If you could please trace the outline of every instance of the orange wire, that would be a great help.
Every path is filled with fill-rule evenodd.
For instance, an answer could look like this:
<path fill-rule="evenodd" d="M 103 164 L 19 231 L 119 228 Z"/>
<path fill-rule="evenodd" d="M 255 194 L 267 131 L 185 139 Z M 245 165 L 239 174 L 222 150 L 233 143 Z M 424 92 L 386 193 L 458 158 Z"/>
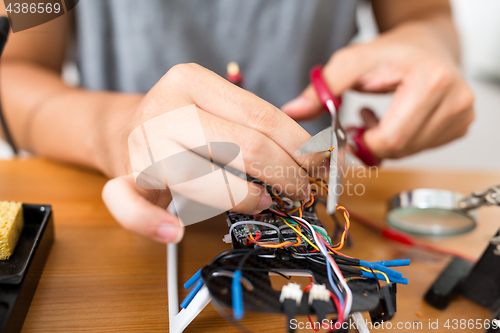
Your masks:
<path fill-rule="evenodd" d="M 345 225 L 344 230 L 341 237 L 340 244 L 336 247 L 333 248 L 333 250 L 340 250 L 342 249 L 347 238 L 348 233 L 350 226 L 350 222 L 348 214 L 346 208 L 342 206 L 338 205 L 337 208 L 337 210 L 342 210 L 343 212 L 344 217 L 345 221 Z"/>
<path fill-rule="evenodd" d="M 273 190 L 273 191 L 275 195 L 275 197 L 279 200 L 281 205 L 283 205 L 284 201 L 279 196 L 276 189 Z"/>
<path fill-rule="evenodd" d="M 297 212 L 300 208 L 301 207 L 297 207 L 291 210 L 286 210 L 287 213 L 292 213 Z"/>
<path fill-rule="evenodd" d="M 345 207 L 338 205 L 337 206 L 337 210 L 342 210 L 344 215 L 345 223 L 344 231 L 343 231 L 340 242 L 339 241 L 338 246 L 334 247 L 328 247 L 333 251 L 342 249 L 344 245 L 347 238 L 349 227 L 350 229 L 350 224 L 349 215 Z M 309 180 L 313 183 L 321 187 L 327 191 L 328 193 L 328 186 L 327 186 L 322 182 L 310 177 Z M 330 151 L 334 149 L 334 147 L 333 146 L 330 150 Z"/>
<path fill-rule="evenodd" d="M 246 235 L 245 237 L 253 242 L 258 245 L 263 247 L 270 248 L 277 248 L 294 246 L 298 246 L 302 243 L 300 237 L 297 237 L 297 242 L 293 243 L 289 241 L 281 243 L 269 242 L 258 242 L 254 239 L 252 235 Z M 267 244 L 270 243 L 272 244 Z"/>
<path fill-rule="evenodd" d="M 306 206 L 304 207 L 308 208 L 311 207 L 314 202 L 314 196 L 311 192 L 311 198 L 309 204 Z"/>
<path fill-rule="evenodd" d="M 321 187 L 328 192 L 328 186 L 327 186 L 323 183 L 311 177 L 309 178 L 310 182 L 311 182 Z"/>

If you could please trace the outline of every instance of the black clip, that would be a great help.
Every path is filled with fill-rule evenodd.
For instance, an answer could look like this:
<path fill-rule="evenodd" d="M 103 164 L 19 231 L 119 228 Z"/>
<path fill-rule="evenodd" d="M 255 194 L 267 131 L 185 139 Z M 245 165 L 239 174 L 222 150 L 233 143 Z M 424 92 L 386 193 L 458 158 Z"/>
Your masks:
<path fill-rule="evenodd" d="M 382 323 L 392 319 L 396 312 L 396 294 L 397 292 L 396 283 L 388 283 L 379 289 L 379 303 L 377 307 L 369 312 L 371 320 L 373 324 L 378 323 Z"/>

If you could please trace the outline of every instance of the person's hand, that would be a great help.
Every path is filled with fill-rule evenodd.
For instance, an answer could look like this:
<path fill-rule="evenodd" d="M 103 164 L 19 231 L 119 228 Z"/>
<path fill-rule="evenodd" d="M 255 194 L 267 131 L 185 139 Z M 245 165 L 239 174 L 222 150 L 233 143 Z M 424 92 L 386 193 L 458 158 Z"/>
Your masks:
<path fill-rule="evenodd" d="M 132 131 L 153 118 L 194 104 L 207 142 L 230 142 L 239 145 L 243 158 L 243 164 L 234 166 L 241 170 L 245 169 L 247 174 L 281 190 L 287 196 L 295 200 L 307 198 L 310 190 L 307 168 L 323 165 L 325 157 L 320 154 L 312 156 L 294 156 L 295 151 L 311 136 L 288 116 L 275 107 L 251 93 L 236 86 L 203 67 L 193 64 L 182 64 L 174 67 L 155 85 L 132 112 L 132 122 L 115 131 L 123 132 L 117 136 L 126 139 Z M 103 199 L 113 216 L 126 228 L 161 242 L 177 242 L 182 238 L 183 230 L 180 226 L 178 219 L 166 210 L 172 198 L 168 185 L 166 189 L 144 189 L 136 185 L 129 165 L 125 176 L 123 171 L 114 172 L 122 175 L 109 181 L 103 189 Z M 268 208 L 272 199 L 262 186 L 248 182 L 231 174 L 225 173 L 241 186 L 248 187 L 248 194 L 245 199 L 234 207 L 234 211 L 254 214 Z M 215 198 L 206 198 L 206 204 L 218 205 Z M 166 132 L 176 130 L 176 124 L 167 124 Z M 126 141 L 122 140 L 117 149 L 127 150 Z M 189 146 L 185 139 L 179 138 L 178 146 Z M 191 124 L 181 117 L 179 127 Z M 128 165 L 128 157 L 114 163 Z M 176 134 L 168 133 L 174 141 Z"/>
<path fill-rule="evenodd" d="M 394 91 L 393 102 L 379 123 L 371 112 L 363 111 L 364 123 L 371 123 L 364 135 L 365 142 L 373 154 L 379 158 L 398 158 L 449 142 L 466 134 L 468 128 L 474 117 L 473 103 L 474 99 L 473 94 L 461 75 L 457 63 L 446 44 L 436 37 L 437 32 L 430 26 L 420 23 L 413 23 L 400 26 L 369 43 L 350 46 L 335 52 L 323 69 L 323 75 L 333 93 L 338 96 L 350 88 L 365 92 L 385 92 Z M 313 88 L 310 84 L 299 97 L 284 105 L 282 110 L 296 120 L 312 119 L 322 112 L 321 105 Z"/>

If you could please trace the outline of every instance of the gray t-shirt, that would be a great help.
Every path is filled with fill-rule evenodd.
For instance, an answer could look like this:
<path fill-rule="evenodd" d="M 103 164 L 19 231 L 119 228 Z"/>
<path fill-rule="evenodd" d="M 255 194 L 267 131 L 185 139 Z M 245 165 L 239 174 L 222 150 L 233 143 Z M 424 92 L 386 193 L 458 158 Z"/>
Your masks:
<path fill-rule="evenodd" d="M 308 85 L 308 72 L 314 65 L 326 62 L 334 51 L 346 45 L 356 32 L 355 13 L 357 1 L 353 0 L 102 0 L 81 0 L 76 7 L 77 31 L 77 60 L 80 70 L 82 86 L 89 89 L 129 92 L 146 92 L 173 66 L 179 63 L 195 62 L 223 76 L 229 61 L 237 61 L 245 78 L 245 88 L 278 107 L 297 96 Z M 309 131 L 317 132 L 317 128 Z"/>

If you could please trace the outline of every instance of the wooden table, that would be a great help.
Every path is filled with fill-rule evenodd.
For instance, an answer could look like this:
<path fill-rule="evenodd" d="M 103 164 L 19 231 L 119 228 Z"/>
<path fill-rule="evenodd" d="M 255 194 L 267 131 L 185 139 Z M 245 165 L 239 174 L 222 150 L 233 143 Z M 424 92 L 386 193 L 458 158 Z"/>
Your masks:
<path fill-rule="evenodd" d="M 99 332 L 134 332 L 167 331 L 168 325 L 165 246 L 145 239 L 124 230 L 114 221 L 101 201 L 100 192 L 106 180 L 99 174 L 34 158 L 23 160 L 0 162 L 0 199 L 37 203 L 52 204 L 55 217 L 56 239 L 24 325 L 23 332 L 65 332 L 76 331 Z M 433 309 L 422 302 L 422 297 L 428 287 L 448 261 L 446 258 L 412 250 L 380 238 L 354 221 L 351 230 L 354 247 L 346 250 L 346 254 L 369 260 L 400 258 L 412 258 L 411 266 L 400 269 L 411 283 L 398 289 L 398 311 L 393 323 L 422 321 L 424 329 L 418 332 L 435 331 L 427 329 L 428 321 L 439 319 L 441 326 L 447 318 L 490 318 L 489 312 L 464 299 L 457 300 L 444 312 Z M 440 187 L 467 193 L 499 182 L 500 174 L 435 172 L 408 172 L 380 171 L 377 177 L 348 179 L 354 184 L 363 184 L 366 192 L 360 196 L 342 196 L 342 202 L 349 209 L 382 223 L 386 200 L 397 191 L 419 187 Z M 230 247 L 220 240 L 227 231 L 227 225 L 222 217 L 187 227 L 185 239 L 179 247 L 180 256 L 179 281 L 183 282 L 218 253 Z M 486 208 L 480 211 L 480 225 L 471 233 L 461 236 L 430 241 L 440 246 L 453 248 L 477 256 L 481 254 L 487 242 L 500 225 L 500 208 Z M 185 332 L 236 331 L 209 305 Z M 273 332 L 282 330 L 284 319 L 280 317 L 249 315 L 243 323 L 252 326 L 256 332 Z M 187 293 L 181 289 L 181 300 Z"/>

